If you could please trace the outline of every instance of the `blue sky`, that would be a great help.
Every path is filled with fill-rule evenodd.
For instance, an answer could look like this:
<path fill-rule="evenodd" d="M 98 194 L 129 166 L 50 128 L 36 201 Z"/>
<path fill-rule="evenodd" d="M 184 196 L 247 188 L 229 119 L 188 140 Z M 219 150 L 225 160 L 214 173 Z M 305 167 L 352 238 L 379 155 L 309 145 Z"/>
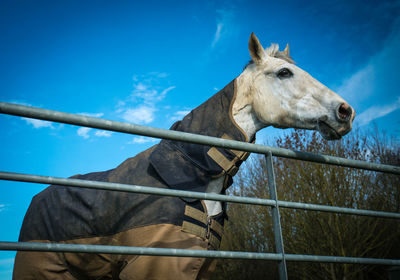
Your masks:
<path fill-rule="evenodd" d="M 249 57 L 247 46 L 250 33 L 254 31 L 265 48 L 274 41 L 283 47 L 289 42 L 292 55 L 297 64 L 323 83 L 343 96 L 357 111 L 355 126 L 367 129 L 374 123 L 400 140 L 400 79 L 398 70 L 400 43 L 400 1 L 394 1 L 141 1 L 137 3 L 130 1 L 0 1 L 0 101 L 11 102 L 62 111 L 165 128 L 211 96 L 240 74 Z M 10 116 L 0 115 L 1 134 L 0 169 L 6 171 L 65 177 L 76 174 L 109 169 L 157 142 L 153 139 L 26 119 Z M 42 190 L 44 185 L 0 181 L 0 241 L 16 241 L 23 217 L 33 195 Z M 14 252 L 0 252 L 0 279 L 10 279 Z M 258 143 L 273 139 L 281 131 L 268 128 L 258 136 Z"/>

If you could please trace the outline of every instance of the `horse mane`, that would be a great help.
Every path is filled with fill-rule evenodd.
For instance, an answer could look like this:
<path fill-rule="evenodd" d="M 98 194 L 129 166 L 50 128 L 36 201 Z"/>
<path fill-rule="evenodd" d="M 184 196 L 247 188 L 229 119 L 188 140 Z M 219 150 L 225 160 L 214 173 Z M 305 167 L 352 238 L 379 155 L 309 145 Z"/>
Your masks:
<path fill-rule="evenodd" d="M 295 63 L 293 59 L 290 56 L 283 52 L 279 51 L 279 45 L 275 43 L 272 43 L 271 46 L 265 49 L 265 53 L 270 56 L 273 57 L 277 58 L 282 59 L 292 64 L 294 64 Z M 243 70 L 246 69 L 249 65 L 254 64 L 254 60 L 250 60 L 245 66 Z"/>

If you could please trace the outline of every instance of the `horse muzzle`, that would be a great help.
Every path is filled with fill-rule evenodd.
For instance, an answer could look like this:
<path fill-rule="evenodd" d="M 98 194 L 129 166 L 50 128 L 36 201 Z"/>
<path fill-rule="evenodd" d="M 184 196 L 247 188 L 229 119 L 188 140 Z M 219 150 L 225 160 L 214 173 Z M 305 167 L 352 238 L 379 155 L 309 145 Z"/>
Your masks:
<path fill-rule="evenodd" d="M 337 108 L 335 114 L 336 112 L 336 117 L 337 121 L 345 123 L 351 122 L 354 120 L 355 116 L 355 112 L 353 108 L 348 104 L 346 103 L 341 103 Z"/>
<path fill-rule="evenodd" d="M 349 104 L 345 103 L 341 103 L 335 110 L 335 116 L 334 120 L 328 121 L 330 120 L 326 117 L 319 119 L 317 125 L 317 129 L 323 137 L 327 140 L 339 140 L 343 136 L 350 132 L 352 128 L 352 123 L 355 117 L 355 111 Z"/>

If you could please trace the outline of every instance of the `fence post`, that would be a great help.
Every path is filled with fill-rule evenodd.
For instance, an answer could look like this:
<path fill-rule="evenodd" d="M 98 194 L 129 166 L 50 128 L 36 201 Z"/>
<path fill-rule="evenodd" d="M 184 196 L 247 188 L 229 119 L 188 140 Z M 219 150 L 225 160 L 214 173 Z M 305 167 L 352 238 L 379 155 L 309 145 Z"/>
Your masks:
<path fill-rule="evenodd" d="M 275 179 L 273 166 L 272 153 L 268 152 L 265 156 L 266 160 L 267 173 L 268 179 L 268 183 L 271 200 L 275 200 L 275 205 L 271 207 L 274 235 L 275 241 L 276 253 L 282 255 L 282 260 L 278 262 L 279 280 L 287 280 L 288 278 L 287 274 L 286 261 L 285 257 L 283 240 L 282 235 L 282 230 L 281 226 L 279 209 L 277 193 L 276 188 L 276 183 Z"/>

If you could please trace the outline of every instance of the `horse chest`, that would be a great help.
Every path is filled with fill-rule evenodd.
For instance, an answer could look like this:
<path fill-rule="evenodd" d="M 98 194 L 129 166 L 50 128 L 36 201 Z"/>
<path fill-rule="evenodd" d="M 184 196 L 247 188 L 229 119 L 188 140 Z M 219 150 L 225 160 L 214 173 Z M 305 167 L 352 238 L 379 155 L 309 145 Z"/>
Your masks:
<path fill-rule="evenodd" d="M 221 176 L 221 177 L 211 180 L 207 186 L 206 191 L 206 193 L 214 193 L 219 194 L 221 193 L 223 189 L 223 185 L 225 178 L 225 176 Z M 222 210 L 222 204 L 220 201 L 216 201 L 206 200 L 204 202 L 206 206 L 208 216 L 213 216 L 218 214 L 223 211 Z"/>

